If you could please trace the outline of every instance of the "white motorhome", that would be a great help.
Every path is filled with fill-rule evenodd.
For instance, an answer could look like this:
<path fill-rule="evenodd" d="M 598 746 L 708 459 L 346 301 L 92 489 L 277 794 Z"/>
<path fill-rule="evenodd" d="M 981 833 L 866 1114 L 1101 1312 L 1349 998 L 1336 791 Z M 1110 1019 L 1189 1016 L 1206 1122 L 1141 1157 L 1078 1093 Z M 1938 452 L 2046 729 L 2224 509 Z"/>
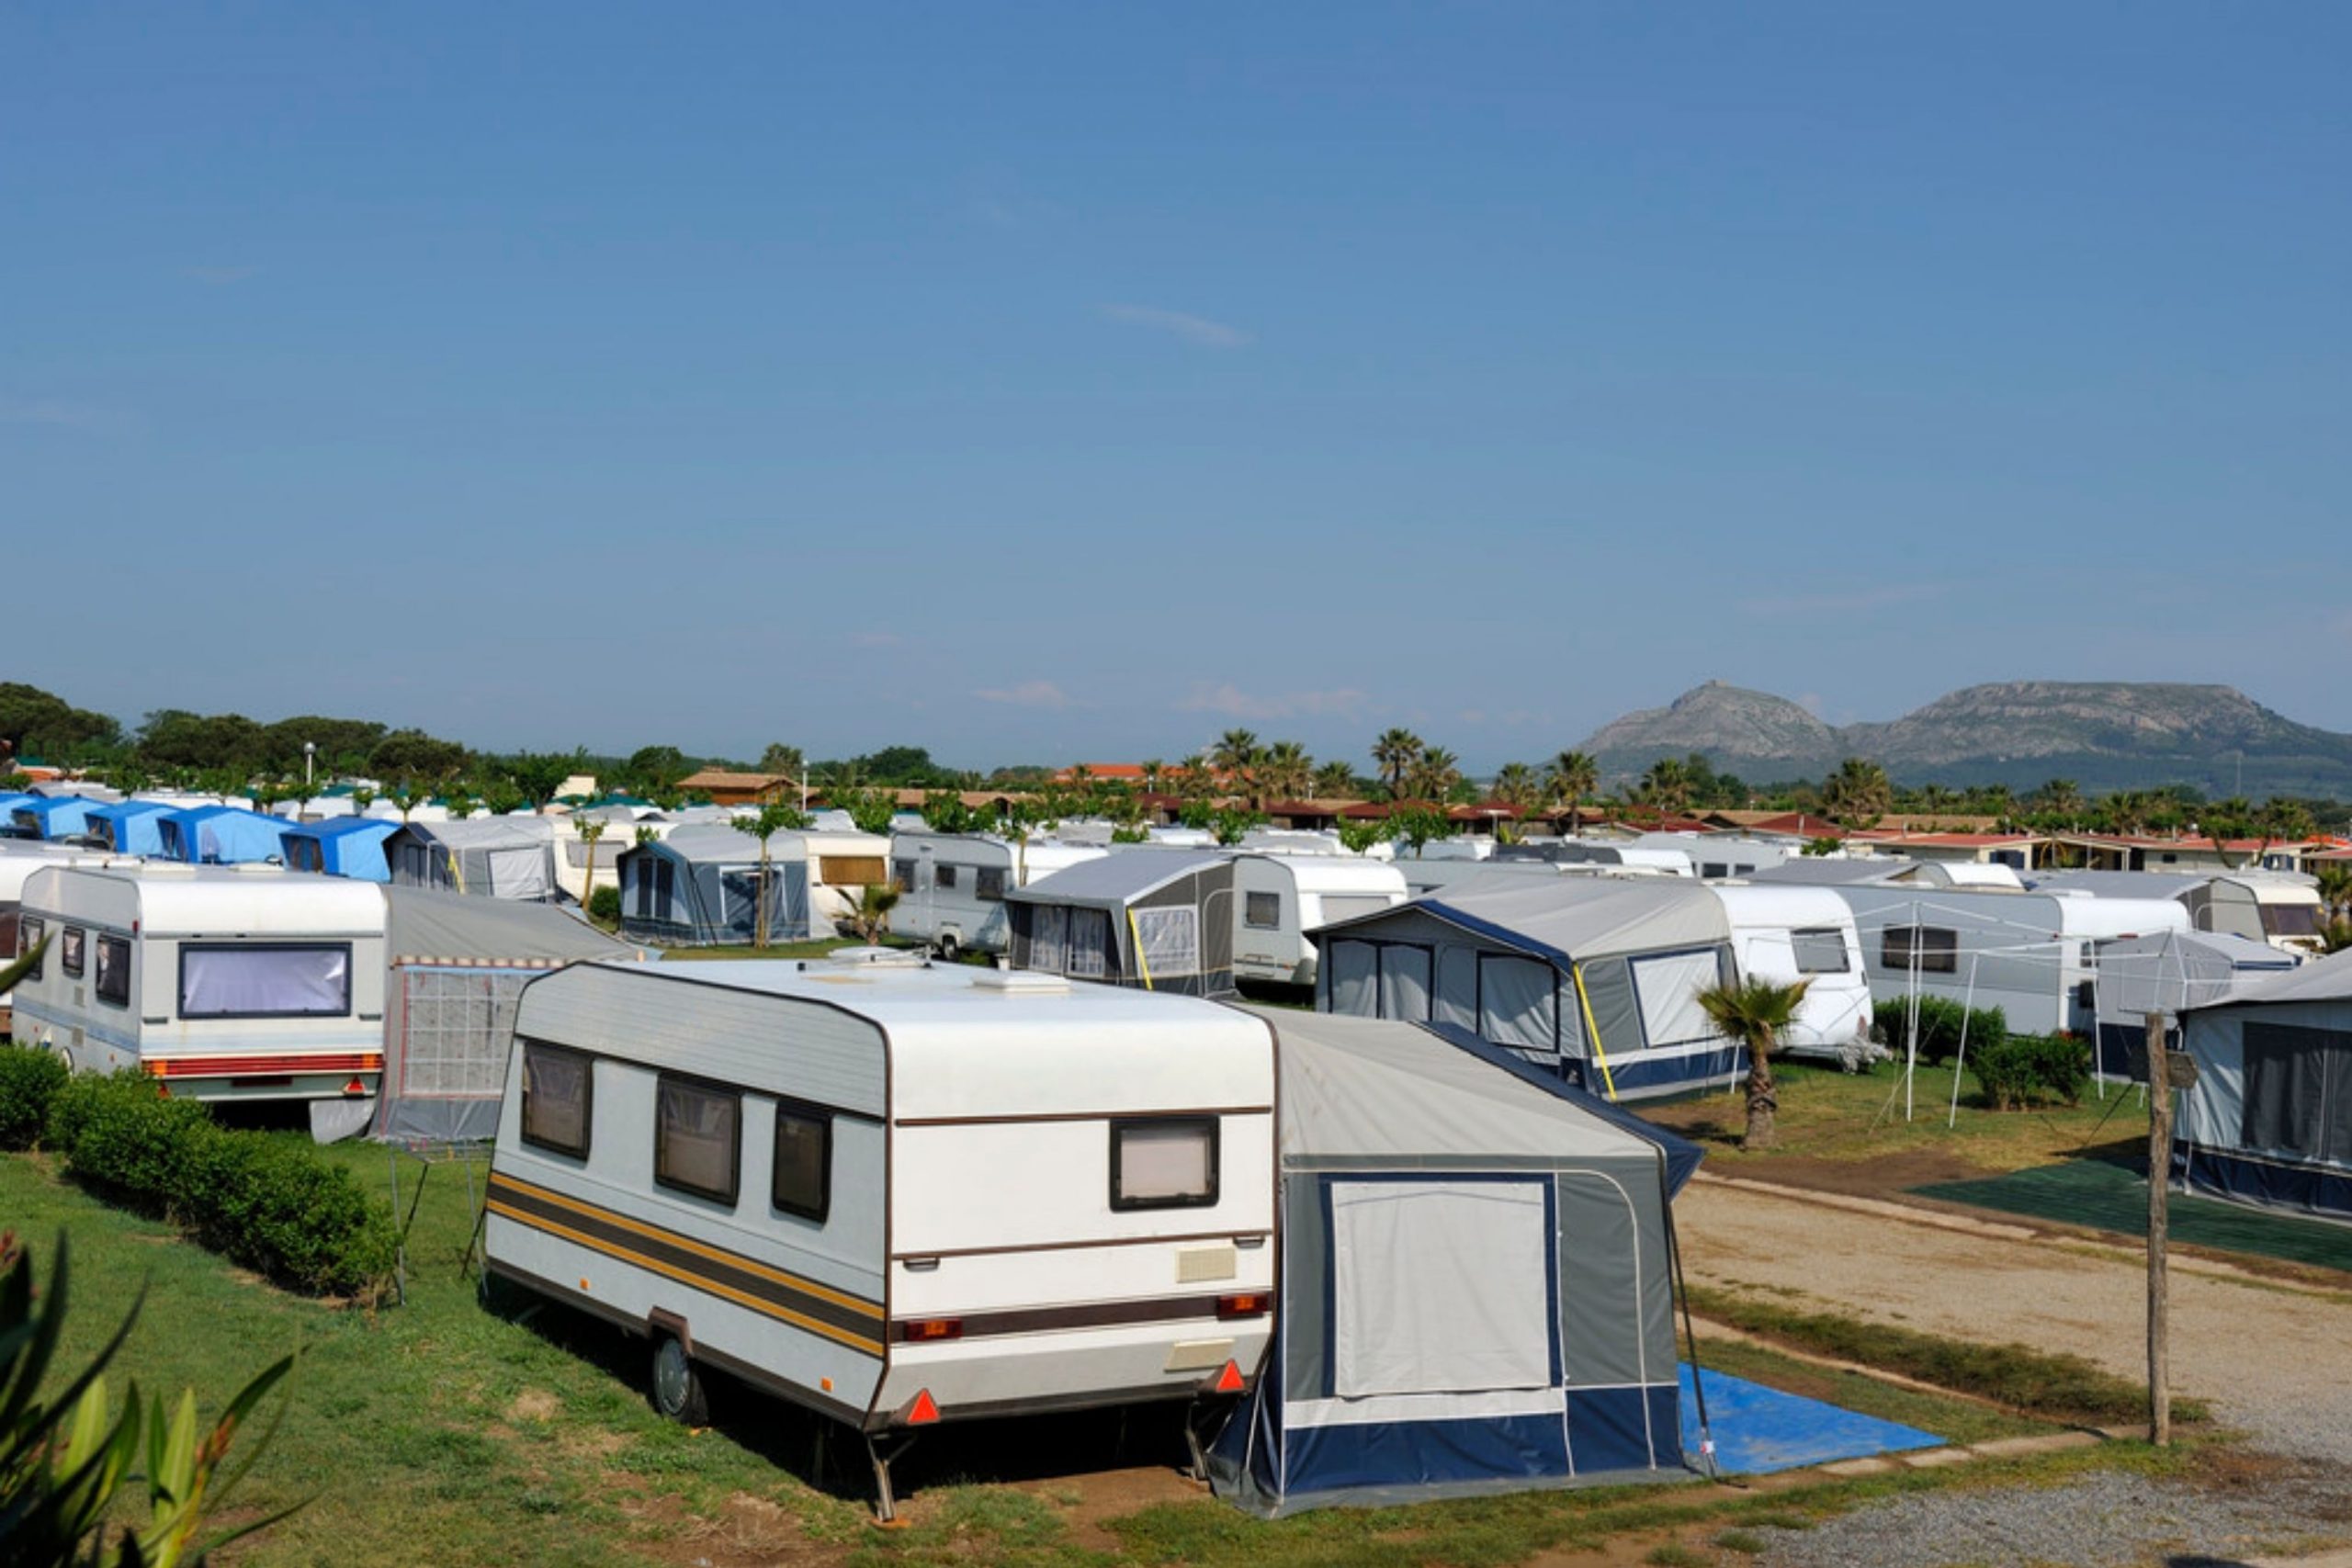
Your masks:
<path fill-rule="evenodd" d="M 890 840 L 891 878 L 902 891 L 889 919 L 891 934 L 922 941 L 944 956 L 962 951 L 999 954 L 1008 950 L 1011 932 L 1003 900 L 1006 889 L 1028 886 L 1055 872 L 1110 853 L 1107 847 L 1034 840 L 1023 845 L 989 834 L 949 834 L 926 831 L 895 833 Z"/>
<path fill-rule="evenodd" d="M 2191 931 L 2241 937 L 2301 958 L 2317 954 L 2325 949 L 2322 930 L 2324 911 L 2315 878 L 2301 873 L 2240 869 L 2230 873 L 2177 873 L 2136 871 L 2060 871 L 2037 874 L 2033 886 L 2039 890 L 2101 897 L 2168 897 L 2188 909 Z"/>
<path fill-rule="evenodd" d="M 16 1037 L 58 1052 L 77 1070 L 137 1068 L 178 1094 L 218 1100 L 358 1098 L 375 1093 L 382 1065 L 386 953 L 384 895 L 376 884 L 297 874 L 271 865 L 206 866 L 116 862 L 99 865 L 47 867 L 27 880 L 17 937 L 23 952 L 47 933 L 56 939 L 40 967 L 14 993 Z"/>
<path fill-rule="evenodd" d="M 1710 885 L 1731 923 L 1734 955 L 1740 976 L 1784 985 L 1804 980 L 1808 986 L 1795 1020 L 1780 1044 L 1789 1055 L 1855 1061 L 1869 1057 L 1873 1007 L 1854 916 L 1844 899 L 1828 888 L 1779 886 Z"/>
<path fill-rule="evenodd" d="M 1233 968 L 1236 978 L 1310 987 L 1314 984 L 1317 950 L 1309 933 L 1318 927 L 1402 903 L 1408 896 L 1404 875 L 1393 863 L 1333 854 L 1243 854 L 1235 860 Z"/>
<path fill-rule="evenodd" d="M 673 1418 L 702 1418 L 701 1369 L 715 1368 L 850 1425 L 867 1440 L 887 1518 L 892 1445 L 933 1422 L 1193 1397 L 1244 1388 L 1270 1337 L 1275 1219 L 1274 1037 L 1265 1021 L 1204 1001 L 971 966 L 820 962 L 575 966 L 535 981 L 522 994 L 490 1187 L 485 1257 L 491 1273 L 650 1338 L 653 1403 Z"/>

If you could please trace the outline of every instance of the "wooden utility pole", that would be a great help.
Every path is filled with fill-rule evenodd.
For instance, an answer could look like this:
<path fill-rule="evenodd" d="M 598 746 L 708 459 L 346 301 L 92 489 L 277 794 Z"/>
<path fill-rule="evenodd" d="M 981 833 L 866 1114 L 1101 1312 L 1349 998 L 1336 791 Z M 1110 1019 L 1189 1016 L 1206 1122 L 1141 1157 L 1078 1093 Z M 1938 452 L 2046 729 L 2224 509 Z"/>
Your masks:
<path fill-rule="evenodd" d="M 2170 1434 L 2170 1403 L 2168 1382 L 2167 1246 L 2169 1161 L 2172 1119 L 2172 1074 L 2165 1046 L 2165 1020 L 2160 1012 L 2145 1014 L 2147 1076 L 2150 1111 L 2147 1260 L 2147 1335 L 2151 1444 L 2167 1447 Z"/>

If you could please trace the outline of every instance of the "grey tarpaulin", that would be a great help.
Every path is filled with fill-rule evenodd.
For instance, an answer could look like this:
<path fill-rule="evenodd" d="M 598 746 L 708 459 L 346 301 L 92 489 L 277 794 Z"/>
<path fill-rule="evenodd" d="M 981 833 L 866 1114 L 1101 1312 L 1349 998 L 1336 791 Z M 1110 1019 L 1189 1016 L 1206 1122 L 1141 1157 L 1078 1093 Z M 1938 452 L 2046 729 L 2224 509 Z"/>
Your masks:
<path fill-rule="evenodd" d="M 1665 1476 L 1683 1471 L 1665 1206 L 1696 1156 L 1681 1140 L 1629 1125 L 1565 1085 L 1483 1043 L 1456 1044 L 1413 1025 L 1250 1007 L 1277 1037 L 1281 1236 L 1274 1342 L 1258 1379 L 1212 1446 L 1211 1476 L 1218 1495 L 1268 1516 L 1329 1504 L 1390 1504 L 1441 1496 Z"/>
<path fill-rule="evenodd" d="M 2165 931 L 2105 941 L 2097 946 L 2095 1073 L 2103 1079 L 2145 1082 L 2145 1017 L 2153 1011 L 2174 1021 L 2182 1009 L 2212 1001 L 2262 976 L 2294 969 L 2297 958 L 2264 942 L 2238 936 L 2193 931 Z M 2177 1021 L 2169 1025 L 2173 1044 L 2177 1045 Z"/>
<path fill-rule="evenodd" d="M 563 897 L 555 870 L 553 820 L 538 817 L 498 817 L 405 825 L 383 842 L 392 884 L 526 902 L 554 902 Z"/>
<path fill-rule="evenodd" d="M 2197 1066 L 2197 1083 L 2181 1092 L 2171 1161 L 2173 1173 L 2195 1187 L 2242 1201 L 2352 1223 L 2352 951 L 2316 961 L 2285 974 L 2258 977 L 2222 998 L 2180 1011 L 2182 1046 Z"/>
<path fill-rule="evenodd" d="M 1231 992 L 1234 865 L 1226 852 L 1138 848 L 1076 863 L 1006 893 L 1012 966 L 1125 986 L 1197 995 Z"/>
<path fill-rule="evenodd" d="M 388 911 L 384 1068 L 371 1135 L 398 1143 L 484 1142 L 494 1135 L 517 998 L 523 987 L 546 971 L 582 960 L 628 960 L 640 951 L 592 927 L 569 909 L 395 886 L 386 889 Z"/>
<path fill-rule="evenodd" d="M 623 934 L 632 940 L 669 946 L 749 945 L 759 940 L 762 886 L 762 841 L 731 823 L 684 825 L 663 839 L 634 846 L 618 856 Z M 766 936 L 772 942 L 797 942 L 834 934 L 830 920 L 817 931 L 809 886 L 809 860 L 802 833 L 779 831 L 769 842 L 765 874 Z"/>

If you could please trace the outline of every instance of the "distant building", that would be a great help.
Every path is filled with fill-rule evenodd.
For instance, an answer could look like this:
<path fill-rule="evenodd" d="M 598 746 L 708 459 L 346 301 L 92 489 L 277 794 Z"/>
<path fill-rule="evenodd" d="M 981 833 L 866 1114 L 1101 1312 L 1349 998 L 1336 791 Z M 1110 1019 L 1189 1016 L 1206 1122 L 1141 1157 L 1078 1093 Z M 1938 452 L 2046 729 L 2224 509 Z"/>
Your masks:
<path fill-rule="evenodd" d="M 680 781 L 677 786 L 683 793 L 707 795 L 715 806 L 754 806 L 789 801 L 797 803 L 799 781 L 790 775 L 705 769 Z"/>

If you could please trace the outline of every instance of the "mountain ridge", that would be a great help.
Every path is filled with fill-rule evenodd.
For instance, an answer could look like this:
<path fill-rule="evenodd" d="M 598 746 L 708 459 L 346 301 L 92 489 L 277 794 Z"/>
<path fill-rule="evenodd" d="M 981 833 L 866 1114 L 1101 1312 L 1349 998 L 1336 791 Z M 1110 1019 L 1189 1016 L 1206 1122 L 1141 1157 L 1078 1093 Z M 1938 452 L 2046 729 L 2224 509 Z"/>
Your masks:
<path fill-rule="evenodd" d="M 2228 685 L 2177 682 L 2017 681 L 1961 687 L 1894 719 L 1832 727 L 1799 705 L 1774 694 L 1711 681 L 1680 694 L 1665 707 L 1636 710 L 1603 725 L 1582 743 L 1609 780 L 1631 779 L 1661 757 L 1702 754 L 1716 768 L 1758 784 L 1821 777 L 1849 755 L 1877 761 L 1898 784 L 2005 784 L 2022 790 L 2060 776 L 2090 792 L 2185 784 L 2212 795 L 2275 794 L 2352 798 L 2352 737 L 2292 721 Z"/>

